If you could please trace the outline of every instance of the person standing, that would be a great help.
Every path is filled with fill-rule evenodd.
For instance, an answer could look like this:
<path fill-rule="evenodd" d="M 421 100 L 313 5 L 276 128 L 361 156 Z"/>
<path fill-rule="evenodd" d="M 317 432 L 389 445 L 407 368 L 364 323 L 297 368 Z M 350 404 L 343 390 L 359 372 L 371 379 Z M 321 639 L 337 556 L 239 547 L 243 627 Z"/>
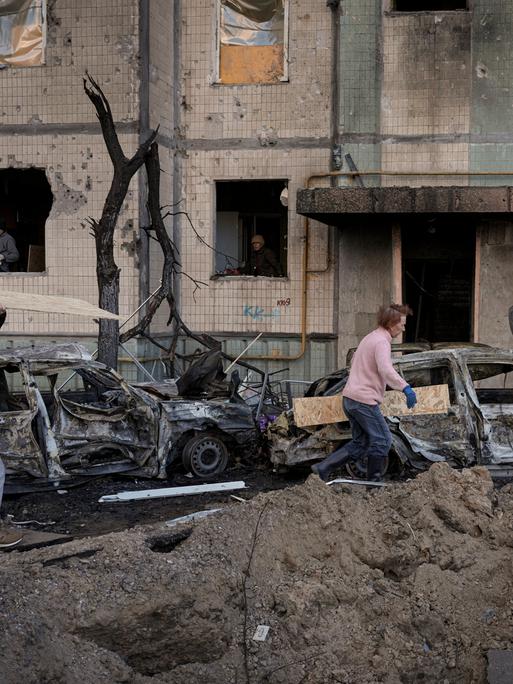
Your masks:
<path fill-rule="evenodd" d="M 0 550 L 11 548 L 21 542 L 23 535 L 0 519 Z M 0 510 L 2 502 L 5 479 L 5 467 L 0 457 Z M 0 329 L 3 325 L 6 318 L 6 310 L 4 306 L 0 304 Z M 5 400 L 4 398 L 1 403 L 6 405 L 0 406 L 0 410 L 8 410 Z M 2 369 L 3 380 L 3 384 L 6 384 L 5 377 Z"/>
<path fill-rule="evenodd" d="M 265 246 L 265 241 L 262 235 L 254 235 L 251 240 L 252 250 L 249 262 L 239 271 L 244 275 L 248 275 L 274 277 L 282 277 L 280 265 L 273 251 Z"/>
<path fill-rule="evenodd" d="M 404 333 L 406 318 L 413 311 L 406 305 L 391 304 L 380 308 L 377 318 L 378 327 L 361 340 L 353 358 L 348 380 L 342 392 L 344 411 L 349 421 L 353 439 L 338 449 L 318 464 L 314 464 L 311 468 L 322 480 L 327 481 L 330 473 L 350 460 L 356 461 L 367 455 L 367 479 L 371 481 L 382 481 L 385 459 L 388 454 L 392 441 L 390 430 L 380 410 L 386 387 L 404 392 L 408 409 L 413 408 L 417 401 L 415 392 L 394 369 L 391 358 L 391 340 Z"/>
<path fill-rule="evenodd" d="M 4 219 L 0 219 L 0 272 L 10 272 L 9 264 L 14 263 L 18 260 L 20 255 L 13 237 L 6 232 L 6 225 Z"/>

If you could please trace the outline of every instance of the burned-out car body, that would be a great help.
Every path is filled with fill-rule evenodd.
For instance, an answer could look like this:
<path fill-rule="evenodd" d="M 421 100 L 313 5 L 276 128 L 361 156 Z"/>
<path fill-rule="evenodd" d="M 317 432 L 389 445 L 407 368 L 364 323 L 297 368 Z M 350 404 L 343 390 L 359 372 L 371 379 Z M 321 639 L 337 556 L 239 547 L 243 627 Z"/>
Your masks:
<path fill-rule="evenodd" d="M 513 468 L 513 351 L 483 347 L 445 348 L 410 354 L 394 360 L 394 367 L 413 388 L 433 385 L 448 384 L 450 405 L 448 412 L 441 414 L 409 415 L 387 418 L 393 437 L 391 454 L 404 467 L 416 470 L 426 469 L 434 461 L 446 461 L 455 467 L 482 464 L 497 473 Z M 351 437 L 348 422 L 305 430 L 301 430 L 283 421 L 273 428 L 271 458 L 276 463 L 291 465 L 323 457 L 339 444 Z M 347 380 L 349 370 L 345 369 L 313 383 L 307 394 L 312 396 L 340 395 Z"/>
<path fill-rule="evenodd" d="M 231 401 L 226 398 L 197 400 L 178 397 L 174 380 L 130 386 L 118 373 L 91 359 L 90 355 L 78 345 L 67 344 L 48 347 L 4 350 L 0 355 L 0 455 L 9 474 L 57 480 L 70 475 L 97 474 L 128 471 L 137 476 L 165 478 L 168 467 L 182 459 L 187 467 L 201 477 L 207 477 L 223 470 L 226 465 L 229 450 L 245 449 L 256 446 L 260 436 L 250 408 L 241 401 Z"/>

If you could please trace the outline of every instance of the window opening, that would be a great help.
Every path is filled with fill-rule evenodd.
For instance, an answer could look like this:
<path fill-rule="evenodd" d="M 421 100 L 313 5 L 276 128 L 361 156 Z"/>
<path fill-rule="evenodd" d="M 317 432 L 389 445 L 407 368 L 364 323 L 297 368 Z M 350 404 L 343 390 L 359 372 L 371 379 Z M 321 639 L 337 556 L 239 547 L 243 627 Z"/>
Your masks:
<path fill-rule="evenodd" d="M 436 385 L 448 385 L 450 404 L 453 405 L 457 403 L 452 373 L 450 367 L 446 364 L 432 365 L 426 367 L 417 367 L 403 371 L 403 376 L 410 386 L 414 388 L 425 387 Z"/>
<path fill-rule="evenodd" d="M 45 268 L 45 224 L 51 208 L 53 199 L 49 183 L 43 169 L 8 169 L 0 170 L 0 230 L 4 231 L 0 236 L 0 273 L 10 272 L 43 272 Z"/>
<path fill-rule="evenodd" d="M 467 0 L 395 0 L 394 7 L 395 11 L 406 12 L 433 11 L 442 11 L 465 10 L 467 9 Z"/>
<path fill-rule="evenodd" d="M 280 198 L 286 184 L 284 180 L 272 181 L 225 181 L 216 183 L 216 237 L 215 270 L 217 275 L 248 275 L 277 277 L 287 275 L 287 209 Z M 263 240 L 259 248 L 255 246 Z"/>
<path fill-rule="evenodd" d="M 0 368 L 0 413 L 23 411 L 29 409 L 29 404 L 23 379 L 18 366 L 11 364 Z"/>
<path fill-rule="evenodd" d="M 0 68 L 8 66 L 22 67 L 39 66 L 44 63 L 44 52 L 46 36 L 46 7 L 45 0 L 3 0 L 0 7 Z"/>
<path fill-rule="evenodd" d="M 219 82 L 225 84 L 253 84 L 276 83 L 286 80 L 288 0 L 220 0 L 218 37 L 219 43 Z"/>
<path fill-rule="evenodd" d="M 464 223 L 456 224 L 456 219 L 430 218 L 423 219 L 419 217 L 410 225 L 404 225 L 402 233 L 403 271 L 403 284 L 404 300 L 413 308 L 413 316 L 407 317 L 405 342 L 456 342 L 471 341 L 471 331 L 475 250 L 475 227 Z"/>
<path fill-rule="evenodd" d="M 481 363 L 468 364 L 468 370 L 478 398 L 480 402 L 487 404 L 497 404 L 506 403 L 513 404 L 513 365 L 508 363 L 492 362 L 485 362 Z"/>

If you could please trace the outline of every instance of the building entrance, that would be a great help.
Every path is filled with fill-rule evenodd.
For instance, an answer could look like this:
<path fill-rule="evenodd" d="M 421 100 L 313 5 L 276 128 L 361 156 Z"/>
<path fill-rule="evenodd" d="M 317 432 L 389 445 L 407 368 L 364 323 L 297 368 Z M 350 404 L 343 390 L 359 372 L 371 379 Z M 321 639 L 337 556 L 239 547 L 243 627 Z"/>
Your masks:
<path fill-rule="evenodd" d="M 425 341 L 432 342 L 462 342 L 472 340 L 472 319 L 476 233 L 475 226 L 462 221 L 458 222 L 452 217 L 416 218 L 409 224 L 403 224 L 401 232 L 402 256 L 403 299 L 413 310 L 413 316 L 408 317 L 404 341 L 411 342 Z"/>

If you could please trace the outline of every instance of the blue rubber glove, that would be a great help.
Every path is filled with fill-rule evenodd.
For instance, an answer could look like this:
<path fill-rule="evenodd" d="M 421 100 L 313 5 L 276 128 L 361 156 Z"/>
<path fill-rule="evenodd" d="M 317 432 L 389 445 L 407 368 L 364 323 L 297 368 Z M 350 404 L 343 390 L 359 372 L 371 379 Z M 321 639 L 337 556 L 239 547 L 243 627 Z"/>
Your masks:
<path fill-rule="evenodd" d="M 415 393 L 411 386 L 407 385 L 403 390 L 404 395 L 405 393 L 407 408 L 410 409 L 414 408 L 417 402 L 417 398 Z"/>

